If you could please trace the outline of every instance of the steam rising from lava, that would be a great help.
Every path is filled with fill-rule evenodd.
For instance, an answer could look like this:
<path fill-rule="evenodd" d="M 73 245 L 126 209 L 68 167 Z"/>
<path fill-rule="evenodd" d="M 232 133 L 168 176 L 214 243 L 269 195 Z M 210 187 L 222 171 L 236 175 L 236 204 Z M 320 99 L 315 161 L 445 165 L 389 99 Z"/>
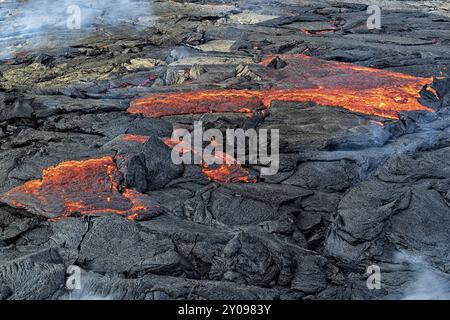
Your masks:
<path fill-rule="evenodd" d="M 188 92 L 165 94 L 155 94 L 134 100 L 128 109 L 129 113 L 136 113 L 151 117 L 157 117 L 184 114 L 216 112 L 242 112 L 247 113 L 262 107 L 269 108 L 272 102 L 276 100 L 294 102 L 313 102 L 321 105 L 341 107 L 352 111 L 394 119 L 398 118 L 398 113 L 402 111 L 422 110 L 434 111 L 418 102 L 422 88 L 431 86 L 432 79 L 415 77 L 399 73 L 352 65 L 353 64 L 323 61 L 303 55 L 284 55 L 280 56 L 287 62 L 287 66 L 280 70 L 271 70 L 269 74 L 272 88 L 260 91 L 254 90 L 221 90 Z M 267 67 L 275 57 L 271 56 L 260 63 Z"/>
<path fill-rule="evenodd" d="M 234 183 L 238 182 L 247 183 L 253 183 L 257 181 L 252 177 L 250 175 L 249 171 L 238 164 L 236 159 L 225 153 L 219 152 L 214 156 L 218 158 L 222 158 L 224 163 L 233 163 L 231 164 L 223 164 L 212 167 L 208 166 L 204 161 L 200 166 L 202 167 L 202 172 L 207 176 L 210 181 L 215 181 L 221 183 Z M 198 154 L 203 155 L 203 150 L 197 150 L 189 144 L 182 142 L 173 140 L 170 138 L 164 138 L 163 141 L 168 147 L 173 148 L 177 145 L 180 145 L 179 150 L 183 153 L 187 153 L 192 152 Z"/>

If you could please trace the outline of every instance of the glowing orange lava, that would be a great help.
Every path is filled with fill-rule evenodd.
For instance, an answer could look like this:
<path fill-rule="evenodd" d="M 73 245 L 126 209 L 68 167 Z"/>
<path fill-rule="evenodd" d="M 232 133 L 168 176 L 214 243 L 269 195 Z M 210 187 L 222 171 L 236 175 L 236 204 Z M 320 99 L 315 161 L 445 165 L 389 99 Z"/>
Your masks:
<path fill-rule="evenodd" d="M 206 113 L 229 112 L 241 112 L 245 113 L 252 112 L 259 107 L 264 106 L 261 100 L 253 91 L 243 90 L 228 90 L 226 91 L 212 90 L 210 91 L 205 91 L 170 93 L 158 93 L 142 98 L 137 99 L 133 101 L 128 109 L 128 112 L 142 114 L 149 117 L 158 117 L 174 115 Z"/>
<path fill-rule="evenodd" d="M 203 161 L 200 165 L 203 173 L 207 176 L 210 181 L 215 181 L 221 183 L 235 183 L 239 182 L 248 183 L 255 183 L 256 179 L 250 176 L 249 171 L 241 166 L 233 157 L 224 152 L 218 152 L 214 154 L 214 158 L 221 159 L 223 164 L 215 165 L 211 167 Z M 185 143 L 186 142 L 175 141 L 169 138 L 163 138 L 162 141 L 171 148 L 173 148 L 178 145 L 178 150 L 182 153 L 187 153 L 191 152 L 203 155 L 202 150 L 197 150 L 189 144 Z"/>
<path fill-rule="evenodd" d="M 118 138 L 124 141 L 132 142 L 136 142 L 137 143 L 142 144 L 146 143 L 149 139 L 149 137 L 148 136 L 129 134 L 123 134 L 118 137 Z"/>
<path fill-rule="evenodd" d="M 248 170 L 237 164 L 233 165 L 222 164 L 214 168 L 209 168 L 206 164 L 202 164 L 202 172 L 207 176 L 210 181 L 215 181 L 221 183 L 235 183 L 239 182 L 244 183 L 255 183 L 257 179 L 250 177 Z"/>
<path fill-rule="evenodd" d="M 265 80 L 270 81 L 272 88 L 263 90 L 219 90 L 156 94 L 134 100 L 129 107 L 128 112 L 142 114 L 148 117 L 157 117 L 184 114 L 193 114 L 215 112 L 238 112 L 249 113 L 262 107 L 269 108 L 273 101 L 306 102 L 313 102 L 321 105 L 342 107 L 351 111 L 394 119 L 398 118 L 398 113 L 402 111 L 424 110 L 429 111 L 433 110 L 420 104 L 418 100 L 421 90 L 425 87 L 433 94 L 431 87 L 432 79 L 416 77 L 404 74 L 344 63 L 324 61 L 299 54 L 293 55 L 277 55 L 288 64 L 284 68 L 277 70 L 268 70 Z M 260 63 L 267 67 L 276 56 L 269 56 Z"/>
<path fill-rule="evenodd" d="M 44 216 L 53 220 L 75 214 L 85 215 L 90 214 L 112 213 L 132 217 L 153 213 L 158 214 L 158 205 L 147 196 L 126 188 L 121 194 L 119 184 L 121 176 L 111 156 L 106 156 L 101 158 L 78 161 L 67 161 L 43 170 L 42 179 L 32 180 L 5 193 L 0 196 L 0 201 L 15 207 L 24 208 L 31 212 Z"/>

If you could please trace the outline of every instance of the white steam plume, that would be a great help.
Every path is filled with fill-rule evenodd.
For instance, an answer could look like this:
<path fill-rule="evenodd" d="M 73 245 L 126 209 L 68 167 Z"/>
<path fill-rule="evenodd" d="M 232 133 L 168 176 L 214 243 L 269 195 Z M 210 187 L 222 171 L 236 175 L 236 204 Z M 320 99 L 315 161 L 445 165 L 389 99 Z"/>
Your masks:
<path fill-rule="evenodd" d="M 0 44 L 2 48 L 9 47 L 9 51 L 26 50 L 34 45 L 44 45 L 49 36 L 69 40 L 90 32 L 94 26 L 116 25 L 125 22 L 136 23 L 139 17 L 152 16 L 152 0 L 26 0 L 0 0 Z M 0 48 L 0 58 L 9 52 Z"/>

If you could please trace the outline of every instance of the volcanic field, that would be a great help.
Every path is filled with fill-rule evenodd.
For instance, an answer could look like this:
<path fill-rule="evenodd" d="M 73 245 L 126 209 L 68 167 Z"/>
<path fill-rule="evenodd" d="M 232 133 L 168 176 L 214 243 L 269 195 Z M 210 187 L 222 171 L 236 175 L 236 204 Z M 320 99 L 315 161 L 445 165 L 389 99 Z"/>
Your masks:
<path fill-rule="evenodd" d="M 333 1 L 193 0 L 127 1 L 130 7 L 114 11 L 114 21 L 107 7 L 93 5 L 88 11 L 102 17 L 76 31 L 66 29 L 63 16 L 50 21 L 52 28 L 32 25 L 25 28 L 27 4 L 6 0 L 0 5 L 0 299 L 367 299 L 448 298 L 450 290 L 450 46 L 450 9 L 438 1 L 391 1 L 382 11 L 381 29 L 367 29 L 367 4 Z M 207 129 L 279 129 L 279 171 L 273 175 L 261 175 L 263 164 L 238 163 L 217 165 L 173 163 L 170 155 L 177 142 L 170 137 L 176 128 L 192 131 L 197 120 Z M 67 267 L 81 267 L 81 290 L 66 289 Z M 381 270 L 381 289 L 369 289 L 367 267 L 375 265 Z M 36 15 L 47 12 L 44 3 Z M 184 152 L 197 153 L 202 151 L 188 148 Z"/>

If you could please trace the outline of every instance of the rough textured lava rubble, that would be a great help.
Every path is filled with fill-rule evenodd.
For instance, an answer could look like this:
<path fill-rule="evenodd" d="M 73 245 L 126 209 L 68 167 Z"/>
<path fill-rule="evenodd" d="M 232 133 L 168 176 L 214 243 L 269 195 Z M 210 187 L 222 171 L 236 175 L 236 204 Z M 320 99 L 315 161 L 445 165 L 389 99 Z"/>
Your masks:
<path fill-rule="evenodd" d="M 24 34 L 10 26 L 21 9 L 19 1 L 3 1 L 0 8 L 0 253 L 0 299 L 282 299 L 399 299 L 412 292 L 420 297 L 420 288 L 414 286 L 424 269 L 413 261 L 420 261 L 442 283 L 450 284 L 450 20 L 448 8 L 433 1 L 394 1 L 382 11 L 382 29 L 367 30 L 367 5 L 335 1 L 192 0 L 136 1 L 129 2 L 151 4 L 152 10 L 114 23 L 101 21 L 74 32 L 58 26 L 49 32 L 31 28 Z M 171 150 L 167 142 L 174 128 L 191 128 L 198 119 L 208 128 L 257 128 L 280 129 L 280 170 L 275 176 L 260 176 L 261 167 L 248 165 L 231 172 L 209 171 L 197 165 L 174 165 L 170 159 Z M 65 287 L 67 266 L 82 267 L 82 290 L 70 293 Z M 382 268 L 381 290 L 368 290 L 366 268 L 375 264 Z M 393 109 L 385 113 L 384 99 L 392 102 Z"/>

